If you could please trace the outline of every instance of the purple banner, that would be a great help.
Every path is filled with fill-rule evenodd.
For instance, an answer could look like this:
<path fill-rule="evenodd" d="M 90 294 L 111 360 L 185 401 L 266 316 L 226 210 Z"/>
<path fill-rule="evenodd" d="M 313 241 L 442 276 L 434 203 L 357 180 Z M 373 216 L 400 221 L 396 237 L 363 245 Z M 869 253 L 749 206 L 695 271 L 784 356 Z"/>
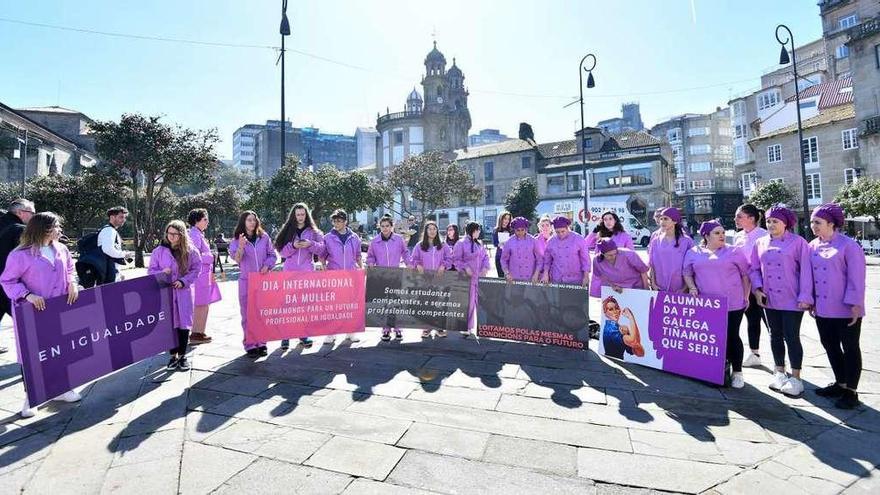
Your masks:
<path fill-rule="evenodd" d="M 14 307 L 15 331 L 29 404 L 34 407 L 78 386 L 174 347 L 177 343 L 172 323 L 172 289 L 155 278 L 147 276 L 81 291 L 78 300 L 72 305 L 67 305 L 67 296 L 63 296 L 47 299 L 45 311 L 36 311 L 32 304 L 25 302 Z"/>
<path fill-rule="evenodd" d="M 602 319 L 599 352 L 604 355 L 685 376 L 723 385 L 726 356 L 727 303 L 724 297 L 702 296 L 632 289 L 624 289 L 622 293 L 615 292 L 603 286 L 601 303 Z"/>

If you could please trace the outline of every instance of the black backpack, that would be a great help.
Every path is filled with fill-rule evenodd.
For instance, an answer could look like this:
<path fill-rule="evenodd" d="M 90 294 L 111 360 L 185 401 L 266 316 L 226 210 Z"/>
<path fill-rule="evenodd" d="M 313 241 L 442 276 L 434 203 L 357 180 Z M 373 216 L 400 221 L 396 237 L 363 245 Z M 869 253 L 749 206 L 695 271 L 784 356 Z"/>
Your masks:
<path fill-rule="evenodd" d="M 77 241 L 77 252 L 81 255 L 95 251 L 98 249 L 98 238 L 100 233 L 106 226 L 95 232 L 88 234 Z"/>

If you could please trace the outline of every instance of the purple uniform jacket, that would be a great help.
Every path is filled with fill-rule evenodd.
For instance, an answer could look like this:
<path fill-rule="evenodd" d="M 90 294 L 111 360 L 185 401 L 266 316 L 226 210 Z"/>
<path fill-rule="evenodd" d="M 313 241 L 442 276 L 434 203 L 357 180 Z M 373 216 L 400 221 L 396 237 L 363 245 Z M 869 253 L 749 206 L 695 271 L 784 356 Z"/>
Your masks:
<path fill-rule="evenodd" d="M 797 303 L 813 304 L 813 280 L 810 260 L 811 254 L 809 246 L 803 238 L 791 232 L 785 232 L 781 238 L 775 240 L 770 236 L 757 239 L 752 254 L 750 279 L 752 284 L 752 292 L 761 288 L 768 298 L 767 308 L 777 310 L 800 311 Z"/>
<path fill-rule="evenodd" d="M 860 316 L 865 316 L 866 262 L 863 250 L 855 241 L 837 231 L 827 243 L 817 238 L 808 243 L 812 254 L 811 261 L 813 276 L 816 315 L 825 318 L 852 318 L 851 306 L 861 306 Z"/>
<path fill-rule="evenodd" d="M 295 239 L 282 247 L 280 254 L 284 259 L 283 266 L 283 271 L 315 271 L 313 256 L 322 254 L 324 247 L 324 238 L 318 231 L 312 228 L 304 229 Z M 299 240 L 304 240 L 309 241 L 313 244 L 306 248 L 294 248 L 293 243 Z"/>
<path fill-rule="evenodd" d="M 246 286 L 246 282 L 250 273 L 259 272 L 264 266 L 270 270 L 274 267 L 277 262 L 277 255 L 270 238 L 268 234 L 264 233 L 253 243 L 247 241 L 243 242 L 244 246 L 240 246 L 239 239 L 232 240 L 229 247 L 230 254 L 235 257 L 239 249 L 243 249 L 242 259 L 239 263 L 240 271 L 239 282 L 244 281 Z"/>
<path fill-rule="evenodd" d="M 426 270 L 438 270 L 441 266 L 445 269 L 451 268 L 452 264 L 452 249 L 447 243 L 443 242 L 440 248 L 430 245 L 427 251 L 422 250 L 420 243 L 414 247 L 409 266 L 413 268 L 420 266 Z"/>
<path fill-rule="evenodd" d="M 685 288 L 682 269 L 685 257 L 689 250 L 694 247 L 694 242 L 690 237 L 683 235 L 679 238 L 677 248 L 675 244 L 675 238 L 669 239 L 662 233 L 657 236 L 652 236 L 648 246 L 648 254 L 649 264 L 654 272 L 654 283 L 663 291 L 681 293 Z"/>
<path fill-rule="evenodd" d="M 195 283 L 195 305 L 199 306 L 213 303 L 221 300 L 221 295 L 217 284 L 213 276 L 213 271 L 214 257 L 209 244 L 205 238 L 203 232 L 193 225 L 188 231 L 192 246 L 199 252 L 201 264 L 199 275 Z"/>
<path fill-rule="evenodd" d="M 545 252 L 547 244 L 553 236 L 552 233 L 549 238 L 545 238 L 539 231 L 534 237 L 538 244 L 542 258 L 542 260 Z"/>
<path fill-rule="evenodd" d="M 747 261 L 751 267 L 752 254 L 756 240 L 770 235 L 766 230 L 760 227 L 756 227 L 750 232 L 746 233 L 745 230 L 740 230 L 735 234 L 733 244 L 734 248 L 741 250 Z"/>
<path fill-rule="evenodd" d="M 350 234 L 344 246 L 335 232 L 332 230 L 324 236 L 324 247 L 320 256 L 321 260 L 327 262 L 327 270 L 352 270 L 356 268 L 357 264 L 357 260 L 361 255 L 361 240 L 359 236 L 349 230 Z"/>
<path fill-rule="evenodd" d="M 631 288 L 644 289 L 641 274 L 647 273 L 649 269 L 636 252 L 626 248 L 617 248 L 617 257 L 613 265 L 597 256 L 593 260 L 593 280 L 599 280 L 595 287 L 591 283 L 590 292 L 591 297 L 601 297 L 601 287 L 615 285 L 625 288 Z"/>
<path fill-rule="evenodd" d="M 684 264 L 684 274 L 693 278 L 700 295 L 726 297 L 728 311 L 734 311 L 744 309 L 746 304 L 745 288 L 742 281 L 742 276 L 749 276 L 750 268 L 748 260 L 740 249 L 727 245 L 714 252 L 702 246 L 696 246 L 687 253 Z"/>
<path fill-rule="evenodd" d="M 505 243 L 500 262 L 504 272 L 509 275 L 515 280 L 524 281 L 530 281 L 536 270 L 542 271 L 543 267 L 543 251 L 538 240 L 527 234 L 521 239 L 514 235 Z"/>
<path fill-rule="evenodd" d="M 373 238 L 368 247 L 366 262 L 368 266 L 391 267 L 399 267 L 401 263 L 408 264 L 409 260 L 409 254 L 406 244 L 400 235 L 392 233 L 388 240 L 383 240 L 381 234 Z"/>
<path fill-rule="evenodd" d="M 557 236 L 553 236 L 548 242 L 544 253 L 543 266 L 543 272 L 549 273 L 550 281 L 554 283 L 571 284 L 582 284 L 585 273 L 590 273 L 590 256 L 584 238 L 575 232 L 569 232 L 564 240 Z"/>
<path fill-rule="evenodd" d="M 202 265 L 199 251 L 194 247 L 190 245 L 188 266 L 185 274 L 181 275 L 177 263 L 170 249 L 160 245 L 153 250 L 150 257 L 150 264 L 148 268 L 148 274 L 153 275 L 162 273 L 164 269 L 169 268 L 171 272 L 167 279 L 170 284 L 180 280 L 184 286 L 179 289 L 173 289 L 173 323 L 175 328 L 191 329 L 193 325 L 193 314 L 195 291 L 194 285 L 199 277 Z"/>
<path fill-rule="evenodd" d="M 456 243 L 453 253 L 453 262 L 458 270 L 464 272 L 468 267 L 472 273 L 472 282 L 475 284 L 481 273 L 490 269 L 489 259 L 485 249 L 482 244 L 477 244 L 469 239 L 464 239 Z"/>
<path fill-rule="evenodd" d="M 68 293 L 69 284 L 76 281 L 74 265 L 68 250 L 64 245 L 58 242 L 53 242 L 55 253 L 54 260 L 50 261 L 41 255 L 39 249 L 35 252 L 29 248 L 25 249 L 18 248 L 12 251 L 8 256 L 5 269 L 0 277 L 0 283 L 13 305 L 23 300 L 28 293 L 32 293 L 45 299 L 62 295 Z"/>

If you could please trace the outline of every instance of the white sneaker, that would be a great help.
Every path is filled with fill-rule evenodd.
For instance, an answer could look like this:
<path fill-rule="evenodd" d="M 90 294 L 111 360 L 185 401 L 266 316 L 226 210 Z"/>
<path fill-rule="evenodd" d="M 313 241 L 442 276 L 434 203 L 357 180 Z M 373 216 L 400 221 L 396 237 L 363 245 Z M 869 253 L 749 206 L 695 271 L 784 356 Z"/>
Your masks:
<path fill-rule="evenodd" d="M 361 339 L 359 334 L 355 333 L 351 333 L 353 334 L 348 334 L 347 337 L 352 343 L 360 342 Z"/>
<path fill-rule="evenodd" d="M 743 376 L 741 372 L 734 372 L 732 376 L 731 387 L 736 389 L 740 389 L 744 387 L 744 380 Z"/>
<path fill-rule="evenodd" d="M 780 391 L 784 394 L 788 396 L 795 397 L 799 396 L 803 393 L 804 389 L 803 382 L 799 378 L 791 377 L 786 383 L 786 384 L 781 387 Z"/>
<path fill-rule="evenodd" d="M 82 397 L 80 394 L 73 390 L 71 390 L 59 396 L 54 400 L 59 400 L 65 402 L 71 403 L 80 401 Z"/>
<path fill-rule="evenodd" d="M 743 367 L 761 367 L 762 365 L 761 359 L 759 355 L 753 353 L 749 353 L 749 355 L 743 362 Z"/>
<path fill-rule="evenodd" d="M 25 399 L 24 404 L 20 412 L 20 416 L 23 418 L 30 418 L 34 416 L 36 411 L 32 408 L 30 408 L 29 403 L 27 399 Z"/>
<path fill-rule="evenodd" d="M 772 390 L 777 391 L 781 391 L 782 387 L 788 382 L 788 378 L 784 372 L 775 371 L 774 378 L 769 387 Z"/>

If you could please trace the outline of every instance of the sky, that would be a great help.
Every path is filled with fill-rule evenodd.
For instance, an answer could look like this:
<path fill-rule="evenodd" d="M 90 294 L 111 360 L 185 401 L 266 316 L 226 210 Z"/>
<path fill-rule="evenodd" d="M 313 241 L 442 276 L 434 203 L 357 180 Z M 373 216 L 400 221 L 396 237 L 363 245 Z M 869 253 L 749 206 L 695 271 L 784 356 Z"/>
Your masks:
<path fill-rule="evenodd" d="M 374 126 L 377 112 L 402 111 L 406 97 L 424 74 L 424 59 L 435 41 L 450 65 L 454 56 L 465 77 L 474 132 L 491 127 L 516 138 L 520 121 L 531 124 L 539 143 L 572 138 L 579 125 L 578 104 L 567 106 L 578 97 L 577 64 L 586 53 L 596 55 L 595 88 L 584 90 L 586 125 L 619 115 L 621 103 L 639 101 L 643 120 L 648 127 L 676 114 L 711 112 L 735 95 L 759 87 L 761 74 L 777 68 L 779 48 L 773 32 L 779 22 L 789 25 L 799 46 L 822 36 L 816 0 L 571 0 L 441 0 L 424 1 L 290 0 L 288 7 L 292 35 L 286 38 L 286 116 L 296 127 L 313 126 L 324 132 L 353 134 L 357 126 Z M 116 120 L 124 113 L 160 114 L 168 121 L 192 128 L 218 128 L 222 141 L 217 149 L 221 157 L 232 158 L 232 133 L 241 125 L 280 118 L 280 68 L 277 64 L 281 0 L 32 0 L 28 1 L 0 0 L 0 46 L 5 47 L 0 65 L 0 101 L 15 108 L 56 105 L 77 110 L 96 120 Z M 99 35 L 84 30 L 249 47 L 222 46 Z M 66 27 L 76 32 L 32 24 Z"/>

